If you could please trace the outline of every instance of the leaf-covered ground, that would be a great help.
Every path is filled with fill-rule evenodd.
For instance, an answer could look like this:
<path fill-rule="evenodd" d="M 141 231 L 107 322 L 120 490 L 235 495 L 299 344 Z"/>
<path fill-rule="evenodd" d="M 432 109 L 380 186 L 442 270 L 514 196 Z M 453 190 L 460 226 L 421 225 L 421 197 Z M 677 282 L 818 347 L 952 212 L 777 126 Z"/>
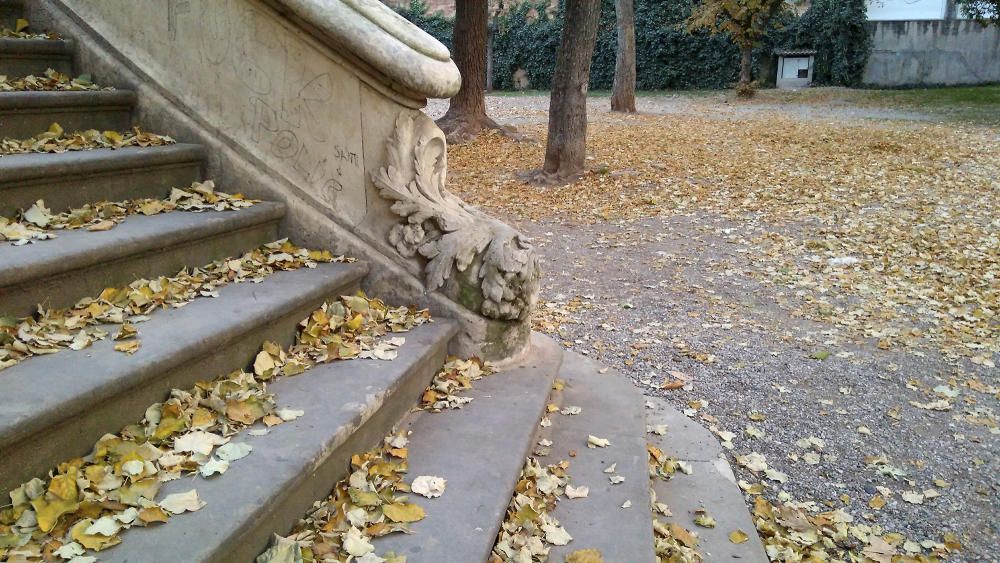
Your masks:
<path fill-rule="evenodd" d="M 490 136 L 449 151 L 449 187 L 471 202 L 514 223 L 534 237 L 544 260 L 543 295 L 535 328 L 557 335 L 567 346 L 624 369 L 647 393 L 665 396 L 724 439 L 739 477 L 773 502 L 815 502 L 818 510 L 842 509 L 858 520 L 900 534 L 911 550 L 921 542 L 963 546 L 949 560 L 982 560 L 1000 540 L 997 473 L 1000 327 L 1000 128 L 960 122 L 912 109 L 853 104 L 840 91 L 832 102 L 815 95 L 804 103 L 769 97 L 748 105 L 717 97 L 643 97 L 638 117 L 608 114 L 606 99 L 592 99 L 588 174 L 579 182 L 563 187 L 532 187 L 520 181 L 518 173 L 541 165 L 543 145 Z M 539 97 L 497 97 L 488 102 L 493 116 L 543 141 L 546 99 Z M 759 471 L 758 454 L 781 482 Z M 432 103 L 428 113 L 438 116 L 445 106 Z M 891 548 L 905 553 L 903 539 Z"/>

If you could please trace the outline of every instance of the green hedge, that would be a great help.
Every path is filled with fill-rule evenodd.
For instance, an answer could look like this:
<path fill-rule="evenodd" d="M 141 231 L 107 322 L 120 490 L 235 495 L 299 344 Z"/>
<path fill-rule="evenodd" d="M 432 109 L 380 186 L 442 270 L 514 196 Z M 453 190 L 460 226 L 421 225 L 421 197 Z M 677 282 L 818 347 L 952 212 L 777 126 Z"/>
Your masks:
<path fill-rule="evenodd" d="M 643 90 L 674 89 L 715 89 L 727 87 L 738 79 L 739 53 L 727 36 L 688 32 L 685 22 L 696 0 L 635 0 L 637 88 Z M 859 83 L 870 48 L 870 40 L 865 27 L 865 0 L 814 0 L 810 9 L 801 18 L 787 17 L 776 23 L 769 38 L 756 54 L 757 61 L 767 57 L 777 47 L 805 47 L 818 49 L 815 77 L 819 83 L 851 85 Z M 493 64 L 495 89 L 514 90 L 513 73 L 524 68 L 532 88 L 546 89 L 551 82 L 563 24 L 562 4 L 552 19 L 546 16 L 547 2 L 530 0 L 520 4 L 494 20 Z M 616 26 L 613 0 L 603 0 L 601 18 L 591 71 L 590 89 L 611 89 L 613 81 L 616 53 Z M 438 13 L 428 14 L 423 0 L 412 0 L 409 5 L 396 10 L 450 48 L 452 43 L 453 20 Z"/>

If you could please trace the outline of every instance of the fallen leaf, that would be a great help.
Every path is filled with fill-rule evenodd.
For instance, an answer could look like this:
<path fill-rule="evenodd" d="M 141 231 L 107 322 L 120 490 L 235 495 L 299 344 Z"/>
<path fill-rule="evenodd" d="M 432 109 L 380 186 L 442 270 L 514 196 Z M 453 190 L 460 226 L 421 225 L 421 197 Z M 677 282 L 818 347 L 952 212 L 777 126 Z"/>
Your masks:
<path fill-rule="evenodd" d="M 196 489 L 192 489 L 186 492 L 171 494 L 164 498 L 159 504 L 162 509 L 172 514 L 180 514 L 185 512 L 201 510 L 206 504 L 198 497 Z"/>
<path fill-rule="evenodd" d="M 425 513 L 423 508 L 416 504 L 404 503 L 394 503 L 383 506 L 383 512 L 388 518 L 394 522 L 415 522 L 425 518 Z"/>
<path fill-rule="evenodd" d="M 741 544 L 747 542 L 749 538 L 748 534 L 740 529 L 737 529 L 729 534 L 728 538 L 731 543 L 736 544 Z"/>
<path fill-rule="evenodd" d="M 602 448 L 607 447 L 611 444 L 609 440 L 597 437 L 593 435 L 588 435 L 588 439 L 587 443 L 589 448 L 593 448 L 600 447 Z"/>
<path fill-rule="evenodd" d="M 440 477 L 432 476 L 419 476 L 412 481 L 411 490 L 415 493 L 428 498 L 440 497 L 446 489 L 446 480 Z"/>
<path fill-rule="evenodd" d="M 575 551 L 566 555 L 564 563 L 606 563 L 600 551 L 596 549 L 585 549 Z"/>

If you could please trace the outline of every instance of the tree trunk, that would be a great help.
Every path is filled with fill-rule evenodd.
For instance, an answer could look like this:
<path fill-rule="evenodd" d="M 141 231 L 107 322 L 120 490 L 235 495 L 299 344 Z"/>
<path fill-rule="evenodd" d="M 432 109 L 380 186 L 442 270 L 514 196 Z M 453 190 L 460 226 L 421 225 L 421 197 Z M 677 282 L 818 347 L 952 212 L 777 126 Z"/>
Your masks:
<path fill-rule="evenodd" d="M 457 94 L 451 98 L 447 113 L 437 121 L 438 126 L 444 131 L 450 144 L 468 141 L 485 128 L 499 129 L 498 125 L 487 116 L 485 105 L 485 91 L 487 60 L 488 0 L 457 0 L 454 31 L 454 42 L 453 56 L 462 78 L 461 88 Z"/>
<path fill-rule="evenodd" d="M 615 72 L 611 102 L 611 110 L 622 112 L 636 112 L 635 99 L 636 73 L 635 29 L 634 20 L 634 7 L 633 0 L 615 0 L 615 4 L 617 27 L 617 52 Z"/>
<path fill-rule="evenodd" d="M 740 48 L 741 52 L 740 71 L 740 76 L 739 81 L 740 85 L 749 86 L 752 80 L 752 46 L 748 45 Z"/>
<path fill-rule="evenodd" d="M 595 44 L 602 0 L 566 0 L 564 27 L 552 82 L 546 152 L 543 169 L 544 173 L 559 180 L 566 180 L 577 176 L 583 172 L 586 153 L 586 131 L 587 123 L 586 100 L 592 56 Z"/>

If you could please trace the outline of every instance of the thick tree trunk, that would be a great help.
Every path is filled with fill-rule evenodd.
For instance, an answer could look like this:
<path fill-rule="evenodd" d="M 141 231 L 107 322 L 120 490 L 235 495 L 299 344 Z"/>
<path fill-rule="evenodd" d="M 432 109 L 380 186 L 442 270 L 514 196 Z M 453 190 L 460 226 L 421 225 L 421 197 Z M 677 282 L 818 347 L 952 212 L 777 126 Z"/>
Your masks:
<path fill-rule="evenodd" d="M 436 122 L 445 133 L 449 142 L 455 143 L 464 142 L 476 136 L 484 128 L 501 128 L 486 115 L 485 92 L 487 60 L 488 0 L 457 0 L 454 33 L 454 42 L 453 57 L 461 73 L 462 84 L 458 93 L 450 99 L 449 111 Z"/>
<path fill-rule="evenodd" d="M 617 52 L 615 72 L 611 102 L 611 111 L 628 112 L 635 112 L 636 60 L 634 13 L 634 7 L 633 0 L 615 0 L 615 5 L 617 25 Z"/>
<path fill-rule="evenodd" d="M 564 27 L 552 82 L 549 116 L 548 135 L 543 173 L 560 180 L 574 178 L 583 172 L 586 152 L 586 132 L 587 124 L 586 101 L 592 55 L 595 45 L 601 6 L 601 0 L 566 0 Z"/>
<path fill-rule="evenodd" d="M 740 48 L 741 51 L 740 72 L 739 84 L 749 86 L 752 80 L 752 46 L 745 46 Z"/>

